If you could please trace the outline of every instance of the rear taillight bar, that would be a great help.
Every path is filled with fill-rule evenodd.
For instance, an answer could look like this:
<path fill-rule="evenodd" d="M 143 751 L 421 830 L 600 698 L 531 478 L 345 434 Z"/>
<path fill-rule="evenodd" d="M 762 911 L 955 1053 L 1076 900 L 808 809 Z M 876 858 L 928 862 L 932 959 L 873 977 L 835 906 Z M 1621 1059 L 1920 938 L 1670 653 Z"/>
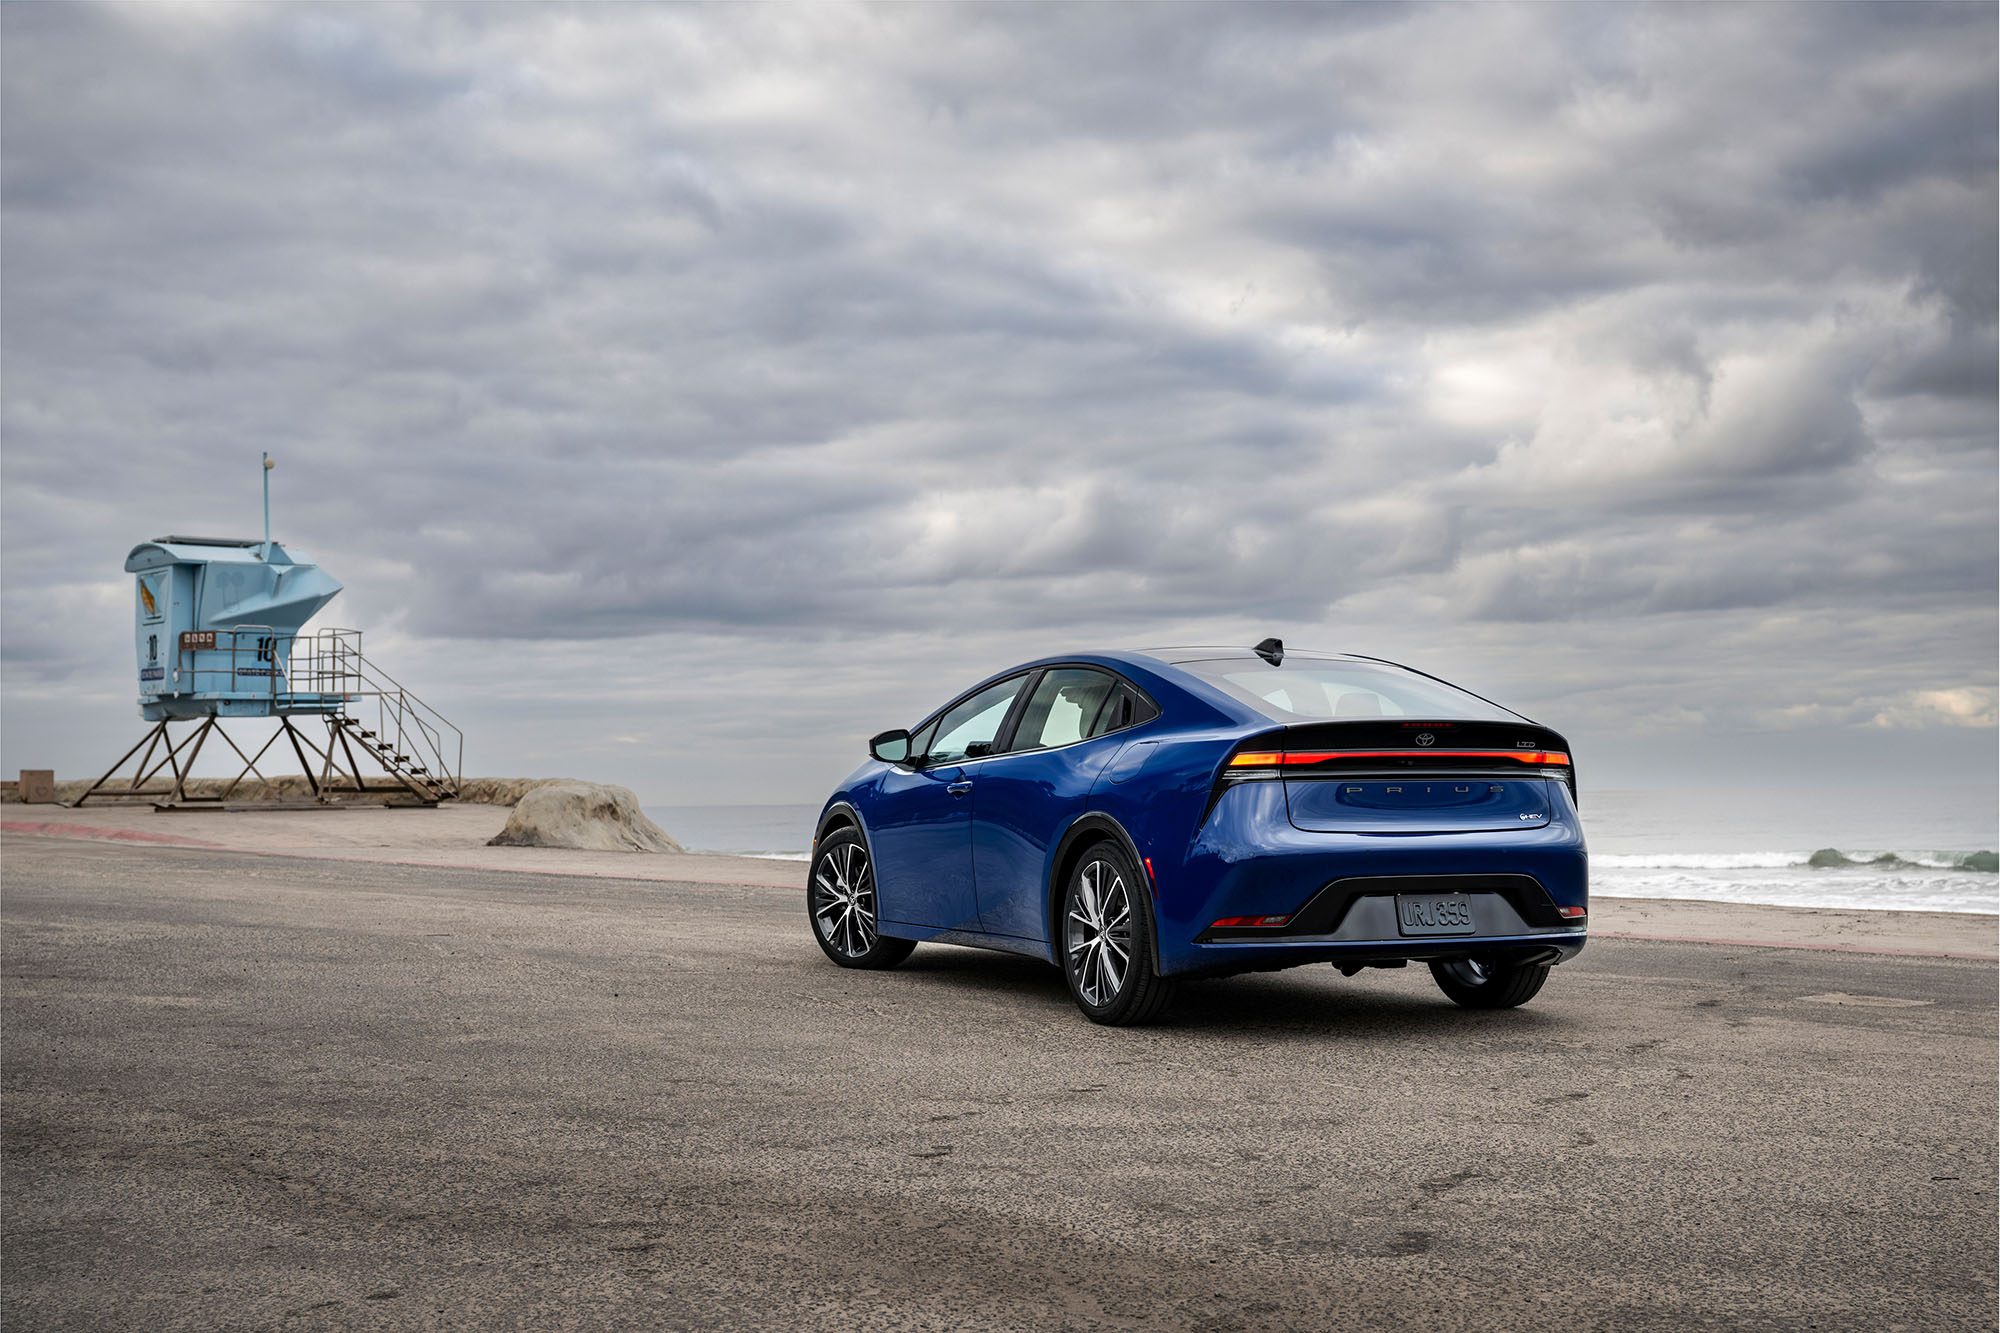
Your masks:
<path fill-rule="evenodd" d="M 1349 759 L 1404 759 L 1413 758 L 1504 759 L 1531 765 L 1570 766 L 1570 756 L 1565 752 L 1536 750 L 1412 749 L 1392 750 L 1355 750 L 1276 752 L 1255 751 L 1239 753 L 1230 759 L 1227 766 L 1232 769 L 1306 765 Z"/>

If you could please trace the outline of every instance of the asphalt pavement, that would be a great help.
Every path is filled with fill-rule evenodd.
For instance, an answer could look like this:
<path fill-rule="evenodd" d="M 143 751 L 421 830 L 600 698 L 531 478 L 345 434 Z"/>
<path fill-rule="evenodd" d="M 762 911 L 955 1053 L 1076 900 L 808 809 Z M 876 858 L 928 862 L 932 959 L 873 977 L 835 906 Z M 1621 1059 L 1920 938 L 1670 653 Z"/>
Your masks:
<path fill-rule="evenodd" d="M 714 1328 L 829 1329 L 1954 1329 L 1995 1327 L 1996 968 L 1988 962 L 1623 940 L 1597 940 L 1522 1010 L 1483 1015 L 1450 1007 L 1420 967 L 1344 978 L 1327 966 L 1189 985 L 1159 1027 L 1112 1031 L 1083 1021 L 1053 969 L 1029 960 L 929 945 L 886 974 L 836 970 L 808 937 L 801 888 L 643 882 L 315 860 L 9 836 L 0 852 L 0 1319 L 8 1329 Z"/>

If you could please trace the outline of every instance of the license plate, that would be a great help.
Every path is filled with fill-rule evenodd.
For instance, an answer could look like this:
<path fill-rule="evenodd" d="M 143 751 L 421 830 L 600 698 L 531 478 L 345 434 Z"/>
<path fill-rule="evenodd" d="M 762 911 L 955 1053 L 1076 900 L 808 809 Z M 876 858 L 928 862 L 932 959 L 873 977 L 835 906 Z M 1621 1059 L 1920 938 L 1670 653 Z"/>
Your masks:
<path fill-rule="evenodd" d="M 1443 895 L 1398 895 L 1396 900 L 1399 929 L 1402 936 L 1445 936 L 1474 934 L 1476 927 L 1469 899 L 1463 894 Z"/>

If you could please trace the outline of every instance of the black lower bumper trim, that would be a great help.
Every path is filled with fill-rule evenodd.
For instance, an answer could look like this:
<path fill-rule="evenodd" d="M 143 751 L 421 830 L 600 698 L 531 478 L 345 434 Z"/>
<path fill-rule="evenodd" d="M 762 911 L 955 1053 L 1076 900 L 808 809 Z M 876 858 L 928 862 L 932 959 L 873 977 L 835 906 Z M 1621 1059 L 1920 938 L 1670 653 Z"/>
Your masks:
<path fill-rule="evenodd" d="M 1530 928 L 1582 925 L 1562 918 L 1546 888 L 1531 875 L 1514 873 L 1348 877 L 1325 884 L 1282 928 L 1210 929 L 1196 938 L 1197 943 L 1228 940 L 1278 940 L 1335 935 L 1354 903 L 1362 898 L 1402 894 L 1493 893 L 1502 896 Z"/>
<path fill-rule="evenodd" d="M 1249 959 L 1214 958 L 1174 973 L 1179 977 L 1214 977 L 1286 970 L 1301 966 L 1332 964 L 1345 970 L 1360 966 L 1409 963 L 1425 964 L 1471 958 L 1514 965 L 1559 964 L 1581 952 L 1588 939 L 1580 931 L 1577 935 L 1553 938 L 1547 943 L 1524 944 L 1517 940 L 1497 945 L 1470 938 L 1447 941 L 1408 941 L 1392 945 L 1384 942 L 1353 948 L 1332 943 L 1321 949 L 1308 942 L 1279 956 L 1257 955 Z"/>

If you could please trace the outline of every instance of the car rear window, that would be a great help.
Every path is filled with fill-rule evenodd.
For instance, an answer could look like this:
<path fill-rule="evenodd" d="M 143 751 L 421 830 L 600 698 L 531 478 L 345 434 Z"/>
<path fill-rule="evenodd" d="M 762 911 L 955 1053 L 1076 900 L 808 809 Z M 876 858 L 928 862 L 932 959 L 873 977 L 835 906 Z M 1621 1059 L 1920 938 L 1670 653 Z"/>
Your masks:
<path fill-rule="evenodd" d="M 1122 684 L 1116 696 L 1107 701 L 1090 733 L 1093 737 L 1151 721 L 1160 715 L 1160 708 L 1130 684 Z"/>
<path fill-rule="evenodd" d="M 1290 658 L 1277 668 L 1260 659 L 1231 658 L 1179 662 L 1175 664 L 1280 722 L 1340 720 L 1397 717 L 1520 722 L 1522 716 L 1441 681 L 1389 664 Z"/>

